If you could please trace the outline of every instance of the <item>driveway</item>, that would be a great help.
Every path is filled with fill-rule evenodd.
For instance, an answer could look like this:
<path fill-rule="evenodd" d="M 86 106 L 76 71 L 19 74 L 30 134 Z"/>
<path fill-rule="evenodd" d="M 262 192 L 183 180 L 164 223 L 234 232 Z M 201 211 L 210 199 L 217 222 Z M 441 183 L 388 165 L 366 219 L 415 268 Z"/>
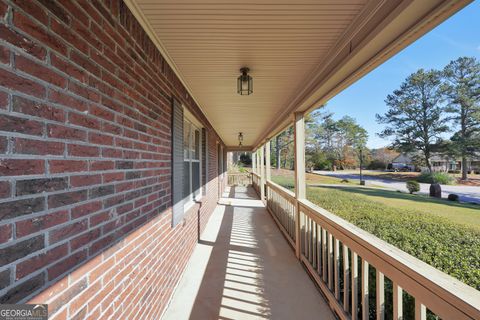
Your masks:
<path fill-rule="evenodd" d="M 476 186 L 442 185 L 442 197 L 446 198 L 451 193 L 457 194 L 461 202 L 468 202 L 480 204 L 480 187 Z M 408 192 L 405 182 L 389 179 L 381 178 L 373 176 L 363 176 L 363 178 L 366 182 L 367 185 L 373 185 L 391 189 L 394 190 L 399 190 L 404 192 Z M 313 171 L 313 173 L 323 175 L 337 177 L 342 179 L 359 180 L 359 173 L 346 172 L 338 171 L 334 172 L 330 171 Z M 430 184 L 424 183 L 420 183 L 420 193 L 429 194 Z M 368 174 L 367 170 L 366 174 Z"/>

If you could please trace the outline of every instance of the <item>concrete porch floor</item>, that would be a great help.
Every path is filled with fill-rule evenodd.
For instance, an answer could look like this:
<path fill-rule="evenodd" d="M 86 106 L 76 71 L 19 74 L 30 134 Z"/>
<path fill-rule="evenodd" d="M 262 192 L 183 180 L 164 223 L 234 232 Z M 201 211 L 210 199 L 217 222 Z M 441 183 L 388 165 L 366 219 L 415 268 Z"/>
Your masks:
<path fill-rule="evenodd" d="M 196 247 L 171 301 L 164 314 L 163 319 L 168 320 L 193 319 L 197 320 L 226 319 L 335 319 L 333 313 L 304 270 L 262 203 L 258 198 L 252 188 L 232 187 L 227 190 L 211 217 Z"/>

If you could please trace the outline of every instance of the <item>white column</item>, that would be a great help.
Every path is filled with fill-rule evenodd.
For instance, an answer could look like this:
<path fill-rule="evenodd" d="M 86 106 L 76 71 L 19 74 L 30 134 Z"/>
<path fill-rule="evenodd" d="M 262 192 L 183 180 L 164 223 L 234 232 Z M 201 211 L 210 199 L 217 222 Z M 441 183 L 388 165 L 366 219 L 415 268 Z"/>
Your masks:
<path fill-rule="evenodd" d="M 265 150 L 266 166 L 266 181 L 271 180 L 271 166 L 270 162 L 271 162 L 270 156 L 271 152 L 271 147 L 270 140 L 268 140 L 265 146 Z"/>
<path fill-rule="evenodd" d="M 252 172 L 255 173 L 256 173 L 256 154 L 254 150 L 252 153 Z"/>
<path fill-rule="evenodd" d="M 296 233 L 295 250 L 297 258 L 300 259 L 301 245 L 300 236 L 301 232 L 300 227 L 300 206 L 298 200 L 306 198 L 305 171 L 305 131 L 304 118 L 303 113 L 294 113 L 294 141 L 295 145 L 294 152 L 295 176 L 295 197 L 297 201 L 296 206 L 296 218 L 295 222 L 296 226 Z"/>
<path fill-rule="evenodd" d="M 303 113 L 295 113 L 294 137 L 295 147 L 294 151 L 295 153 L 295 194 L 297 199 L 306 199 L 305 169 L 305 129 L 304 118 Z"/>
<path fill-rule="evenodd" d="M 265 198 L 265 177 L 264 152 L 264 145 L 262 145 L 260 149 L 260 175 L 261 179 L 260 184 L 260 190 L 261 200 L 263 201 Z"/>

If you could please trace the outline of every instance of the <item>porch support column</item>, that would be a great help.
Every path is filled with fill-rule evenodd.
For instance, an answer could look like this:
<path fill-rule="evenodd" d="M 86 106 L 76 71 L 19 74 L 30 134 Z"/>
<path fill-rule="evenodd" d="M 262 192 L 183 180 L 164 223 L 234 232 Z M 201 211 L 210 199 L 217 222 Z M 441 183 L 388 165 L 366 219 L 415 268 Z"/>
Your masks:
<path fill-rule="evenodd" d="M 295 196 L 297 200 L 296 209 L 296 218 L 295 222 L 296 228 L 296 236 L 295 247 L 296 255 L 300 260 L 301 245 L 300 236 L 301 232 L 300 227 L 300 206 L 298 200 L 306 198 L 305 169 L 305 134 L 304 113 L 294 113 L 294 142 L 295 146 L 294 151 L 295 179 Z"/>
<path fill-rule="evenodd" d="M 252 151 L 252 172 L 255 173 L 256 173 L 256 151 Z"/>
<path fill-rule="evenodd" d="M 270 160 L 271 152 L 271 147 L 270 140 L 268 140 L 265 145 L 265 149 L 266 167 L 266 181 L 271 180 L 271 158 Z"/>
<path fill-rule="evenodd" d="M 260 149 L 260 175 L 261 179 L 260 184 L 260 192 L 261 200 L 264 201 L 265 197 L 265 169 L 264 160 L 265 162 L 264 155 L 264 145 L 262 145 Z"/>

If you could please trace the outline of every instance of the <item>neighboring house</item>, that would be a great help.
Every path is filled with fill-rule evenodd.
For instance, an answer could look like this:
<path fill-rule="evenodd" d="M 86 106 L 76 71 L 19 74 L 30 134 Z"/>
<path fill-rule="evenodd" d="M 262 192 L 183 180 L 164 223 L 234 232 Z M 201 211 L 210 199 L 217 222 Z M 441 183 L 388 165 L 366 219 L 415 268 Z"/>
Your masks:
<path fill-rule="evenodd" d="M 431 162 L 433 172 L 439 172 L 460 171 L 462 167 L 461 158 L 458 157 L 454 159 L 450 157 L 436 153 L 438 154 L 433 154 L 430 160 Z M 427 166 L 419 166 L 415 165 L 413 158 L 415 158 L 413 154 L 402 153 L 392 161 L 391 168 L 399 170 L 420 171 L 427 171 Z M 477 155 L 476 157 L 467 161 L 467 166 L 469 171 L 473 171 L 477 172 L 480 171 L 480 155 Z"/>

